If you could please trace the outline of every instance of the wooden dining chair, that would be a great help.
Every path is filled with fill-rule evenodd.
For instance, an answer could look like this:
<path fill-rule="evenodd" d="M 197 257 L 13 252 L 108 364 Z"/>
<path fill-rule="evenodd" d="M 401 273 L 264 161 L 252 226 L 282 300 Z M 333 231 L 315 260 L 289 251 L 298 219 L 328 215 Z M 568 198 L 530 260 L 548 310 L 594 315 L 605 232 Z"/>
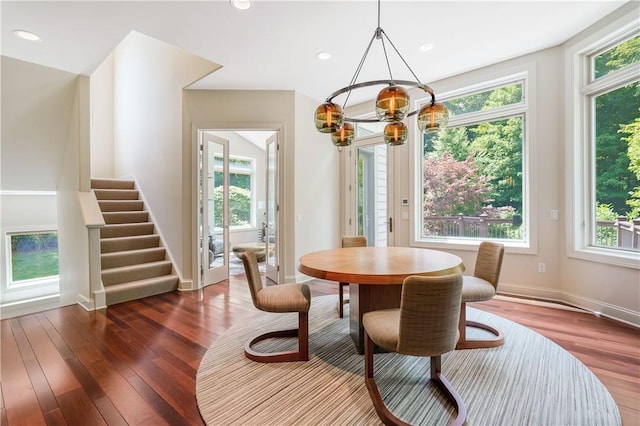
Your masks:
<path fill-rule="evenodd" d="M 251 251 L 246 251 L 241 255 L 246 274 L 253 303 L 257 309 L 268 312 L 281 313 L 298 312 L 298 328 L 271 332 L 259 335 L 253 338 L 245 344 L 244 352 L 247 358 L 257 362 L 269 363 L 274 362 L 309 361 L 309 347 L 308 314 L 310 307 L 311 294 L 307 284 L 284 284 L 268 286 L 263 286 L 255 253 Z M 273 353 L 265 353 L 254 350 L 253 345 L 261 341 L 274 338 L 298 338 L 298 350 Z"/>
<path fill-rule="evenodd" d="M 387 351 L 413 356 L 430 357 L 430 378 L 439 388 L 455 408 L 457 415 L 450 424 L 462 425 L 466 418 L 466 409 L 460 396 L 441 371 L 441 355 L 454 350 L 458 336 L 457 323 L 461 306 L 462 282 L 462 274 L 453 274 L 444 276 L 408 276 L 403 283 L 400 308 L 368 312 L 363 315 L 365 346 L 365 383 L 377 413 L 384 425 L 403 425 L 407 424 L 393 414 L 384 403 L 374 378 L 374 349 L 376 345 Z"/>
<path fill-rule="evenodd" d="M 358 236 L 342 236 L 342 248 L 355 247 L 366 247 L 368 243 L 366 236 L 356 235 Z M 344 313 L 344 304 L 349 303 L 349 300 L 344 298 L 344 288 L 350 284 L 346 282 L 339 282 L 339 317 L 343 319 Z"/>
<path fill-rule="evenodd" d="M 504 337 L 502 332 L 488 325 L 474 321 L 466 320 L 466 303 L 489 300 L 496 295 L 504 253 L 504 245 L 499 243 L 484 241 L 479 245 L 473 276 L 463 276 L 462 301 L 459 322 L 459 331 L 460 337 L 455 349 L 472 349 L 498 347 L 504 343 Z M 494 337 L 472 339 L 467 337 L 467 327 L 478 328 L 490 332 Z"/>

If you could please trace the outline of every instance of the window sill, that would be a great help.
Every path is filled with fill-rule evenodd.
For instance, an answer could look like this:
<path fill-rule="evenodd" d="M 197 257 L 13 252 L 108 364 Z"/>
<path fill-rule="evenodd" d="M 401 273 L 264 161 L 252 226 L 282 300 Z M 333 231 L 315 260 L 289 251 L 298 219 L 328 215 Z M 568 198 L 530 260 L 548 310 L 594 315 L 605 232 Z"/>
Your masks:
<path fill-rule="evenodd" d="M 583 248 L 585 249 L 575 250 L 570 253 L 569 257 L 581 260 L 606 264 L 608 265 L 617 266 L 640 270 L 640 253 L 628 251 L 614 250 L 599 248 Z"/>

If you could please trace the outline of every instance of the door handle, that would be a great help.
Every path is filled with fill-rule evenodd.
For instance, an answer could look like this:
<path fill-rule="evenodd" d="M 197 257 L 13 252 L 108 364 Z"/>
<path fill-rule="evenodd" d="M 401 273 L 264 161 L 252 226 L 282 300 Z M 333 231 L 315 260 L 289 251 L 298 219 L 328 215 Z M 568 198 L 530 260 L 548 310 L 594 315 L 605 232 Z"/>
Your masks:
<path fill-rule="evenodd" d="M 389 217 L 389 222 L 388 220 L 389 227 L 389 231 L 390 233 L 393 232 L 393 221 L 392 217 Z"/>

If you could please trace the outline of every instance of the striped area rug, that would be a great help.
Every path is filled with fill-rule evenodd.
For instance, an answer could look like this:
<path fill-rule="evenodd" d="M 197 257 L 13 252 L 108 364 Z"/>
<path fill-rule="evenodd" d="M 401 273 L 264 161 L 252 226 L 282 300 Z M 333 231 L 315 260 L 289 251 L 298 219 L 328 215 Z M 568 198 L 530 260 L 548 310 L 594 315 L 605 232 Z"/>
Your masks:
<path fill-rule="evenodd" d="M 233 329 L 215 341 L 203 358 L 196 377 L 196 398 L 203 419 L 209 425 L 376 425 L 380 424 L 365 387 L 363 357 L 357 353 L 349 333 L 349 318 L 339 319 L 336 312 L 336 295 L 313 298 L 310 316 L 310 362 L 263 364 L 247 360 L 243 353 L 243 345 L 251 336 L 267 331 L 294 327 L 297 321 L 296 314 L 279 314 L 259 313 L 245 326 Z M 551 341 L 527 328 L 495 315 L 468 308 L 468 319 L 484 322 L 502 330 L 505 335 L 505 344 L 498 348 L 455 351 L 443 356 L 442 371 L 460 394 L 467 407 L 467 425 L 620 425 L 621 421 L 616 403 L 601 382 L 576 358 Z M 431 425 L 446 424 L 453 414 L 452 409 L 429 380 L 429 359 L 386 353 L 375 355 L 376 379 L 385 402 L 394 414 L 412 424 Z M 262 342 L 262 350 L 280 350 L 295 347 L 295 340 L 287 343 Z"/>

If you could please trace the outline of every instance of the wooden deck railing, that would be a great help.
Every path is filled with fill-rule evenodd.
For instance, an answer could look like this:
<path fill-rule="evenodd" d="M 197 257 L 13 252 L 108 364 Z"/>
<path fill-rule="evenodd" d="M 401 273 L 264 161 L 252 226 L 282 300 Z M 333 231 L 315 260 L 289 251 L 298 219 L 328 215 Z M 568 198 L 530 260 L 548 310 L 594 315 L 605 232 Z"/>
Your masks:
<path fill-rule="evenodd" d="M 524 233 L 521 216 L 516 216 L 511 219 L 490 218 L 485 213 L 478 216 L 466 216 L 462 215 L 450 216 L 426 216 L 424 229 L 425 235 L 478 238 L 523 239 Z M 596 245 L 606 247 L 614 247 L 636 249 L 640 249 L 640 217 L 629 222 L 625 216 L 620 216 L 614 221 L 597 221 L 596 232 Z"/>
<path fill-rule="evenodd" d="M 492 218 L 485 214 L 478 216 L 466 216 L 462 215 L 452 216 L 425 216 L 425 234 L 436 236 L 451 236 L 473 238 L 491 238 L 514 239 L 522 239 L 524 235 L 524 231 L 521 226 L 522 220 L 520 216 L 516 216 L 512 219 Z"/>
<path fill-rule="evenodd" d="M 601 246 L 608 247 L 614 247 L 636 249 L 640 249 L 640 217 L 629 222 L 625 216 L 620 216 L 614 221 L 597 221 L 596 226 L 596 243 Z"/>

